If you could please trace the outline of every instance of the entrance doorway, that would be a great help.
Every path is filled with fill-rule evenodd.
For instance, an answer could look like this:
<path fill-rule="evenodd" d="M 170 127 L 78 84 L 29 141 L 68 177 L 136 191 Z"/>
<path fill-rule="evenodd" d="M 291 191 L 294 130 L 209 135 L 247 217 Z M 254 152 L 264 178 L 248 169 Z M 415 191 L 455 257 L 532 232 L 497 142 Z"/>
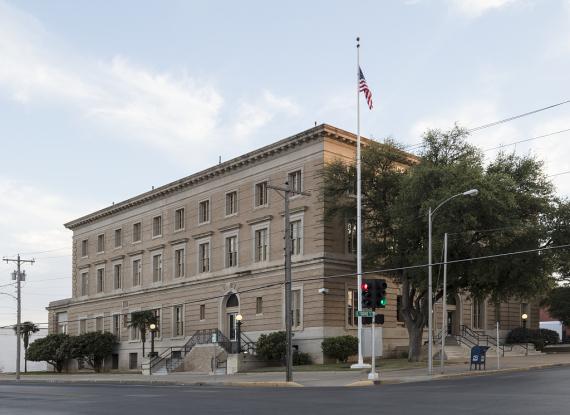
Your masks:
<path fill-rule="evenodd" d="M 235 342 L 237 341 L 237 318 L 236 318 L 239 313 L 239 299 L 236 294 L 232 293 L 227 298 L 225 302 L 225 310 L 224 333 L 225 335 L 230 341 Z"/>
<path fill-rule="evenodd" d="M 237 312 L 233 312 L 231 313 L 227 313 L 228 322 L 227 320 L 228 328 L 228 337 L 230 341 L 237 341 L 237 322 L 236 318 L 238 314 Z"/>

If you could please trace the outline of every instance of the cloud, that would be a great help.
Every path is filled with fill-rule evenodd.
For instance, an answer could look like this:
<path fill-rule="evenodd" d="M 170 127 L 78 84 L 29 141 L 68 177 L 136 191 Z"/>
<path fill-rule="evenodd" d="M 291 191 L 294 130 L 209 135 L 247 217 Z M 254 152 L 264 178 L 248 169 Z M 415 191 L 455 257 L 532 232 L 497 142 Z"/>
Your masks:
<path fill-rule="evenodd" d="M 226 105 L 223 95 L 210 80 L 199 79 L 187 73 L 158 72 L 133 63 L 126 56 L 116 56 L 109 60 L 93 61 L 67 49 L 60 41 L 49 34 L 35 18 L 7 5 L 0 0 L 0 56 L 4 57 L 0 69 L 0 94 L 4 89 L 12 99 L 23 105 L 51 105 L 57 101 L 79 112 L 84 119 L 113 132 L 122 139 L 136 140 L 167 152 L 172 156 L 188 162 L 188 157 L 199 157 L 195 152 L 187 152 L 199 144 L 204 152 L 213 151 L 227 140 L 228 133 L 236 134 L 241 142 L 249 140 L 259 129 L 279 115 L 296 115 L 299 109 L 290 99 L 278 96 L 267 90 L 260 91 L 260 98 L 253 101 L 238 99 L 239 104 Z"/>
<path fill-rule="evenodd" d="M 452 10 L 468 18 L 477 18 L 488 12 L 500 9 L 521 1 L 519 0 L 447 0 L 450 5 Z"/>

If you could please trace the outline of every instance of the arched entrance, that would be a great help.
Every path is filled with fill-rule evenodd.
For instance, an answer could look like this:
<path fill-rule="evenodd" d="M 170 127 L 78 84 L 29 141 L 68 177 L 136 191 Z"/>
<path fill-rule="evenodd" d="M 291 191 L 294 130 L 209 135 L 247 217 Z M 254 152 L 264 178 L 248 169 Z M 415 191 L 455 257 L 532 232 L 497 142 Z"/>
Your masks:
<path fill-rule="evenodd" d="M 223 307 L 224 311 L 223 315 L 224 317 L 223 327 L 224 335 L 231 341 L 237 341 L 237 316 L 239 313 L 239 299 L 236 293 L 229 293 L 224 299 Z"/>
<path fill-rule="evenodd" d="M 447 335 L 459 335 L 461 330 L 461 322 L 462 318 L 461 311 L 461 299 L 459 295 L 453 293 L 449 293 L 447 300 Z"/>

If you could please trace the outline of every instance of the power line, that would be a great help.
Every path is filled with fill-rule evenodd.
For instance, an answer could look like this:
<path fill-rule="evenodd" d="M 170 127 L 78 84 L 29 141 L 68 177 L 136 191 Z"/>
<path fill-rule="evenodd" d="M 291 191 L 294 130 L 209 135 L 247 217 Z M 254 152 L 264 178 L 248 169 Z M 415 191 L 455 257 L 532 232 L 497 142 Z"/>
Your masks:
<path fill-rule="evenodd" d="M 548 137 L 570 131 L 570 128 L 566 129 L 565 129 L 542 135 L 530 138 L 517 141 L 491 148 L 485 149 L 482 151 L 485 152 L 500 149 L 504 148 L 505 147 L 522 143 Z"/>

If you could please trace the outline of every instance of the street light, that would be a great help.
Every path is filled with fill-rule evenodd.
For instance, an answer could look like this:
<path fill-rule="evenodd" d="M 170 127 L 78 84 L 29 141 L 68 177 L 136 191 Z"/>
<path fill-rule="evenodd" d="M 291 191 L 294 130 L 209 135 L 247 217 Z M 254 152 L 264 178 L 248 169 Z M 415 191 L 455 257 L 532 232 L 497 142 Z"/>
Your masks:
<path fill-rule="evenodd" d="M 149 329 L 151 333 L 151 351 L 149 355 L 150 358 L 155 357 L 154 346 L 155 332 L 157 331 L 157 327 L 155 323 L 151 323 L 149 326 Z"/>
<path fill-rule="evenodd" d="M 457 197 L 464 196 L 475 196 L 480 192 L 476 189 L 471 189 L 448 198 L 442 202 L 432 211 L 431 207 L 429 208 L 428 215 L 428 262 L 429 266 L 428 271 L 428 328 L 428 374 L 431 375 L 433 370 L 433 360 L 432 351 L 433 335 L 432 331 L 433 321 L 432 309 L 433 307 L 432 278 L 432 218 L 436 211 L 448 202 Z"/>
<path fill-rule="evenodd" d="M 237 339 L 237 348 L 238 353 L 241 353 L 241 328 L 243 316 L 240 314 L 239 313 L 236 317 L 237 325 L 237 331 L 236 335 Z"/>
<path fill-rule="evenodd" d="M 526 326 L 527 324 L 528 315 L 525 313 L 523 313 L 521 317 L 523 321 L 523 328 L 525 339 L 526 345 L 525 352 L 525 356 L 528 356 L 528 338 Z"/>

